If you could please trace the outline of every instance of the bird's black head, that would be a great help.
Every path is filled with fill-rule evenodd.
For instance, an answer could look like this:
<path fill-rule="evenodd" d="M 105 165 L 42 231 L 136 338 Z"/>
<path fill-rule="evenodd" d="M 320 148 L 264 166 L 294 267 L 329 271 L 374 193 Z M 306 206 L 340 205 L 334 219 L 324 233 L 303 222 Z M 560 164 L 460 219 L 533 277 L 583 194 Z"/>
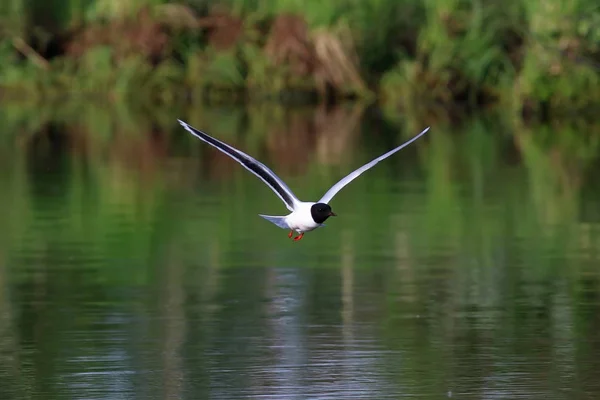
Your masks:
<path fill-rule="evenodd" d="M 315 203 L 311 208 L 311 213 L 312 217 L 315 222 L 320 224 L 324 222 L 331 216 L 336 216 L 336 214 L 332 212 L 331 208 L 328 204 L 322 203 Z"/>

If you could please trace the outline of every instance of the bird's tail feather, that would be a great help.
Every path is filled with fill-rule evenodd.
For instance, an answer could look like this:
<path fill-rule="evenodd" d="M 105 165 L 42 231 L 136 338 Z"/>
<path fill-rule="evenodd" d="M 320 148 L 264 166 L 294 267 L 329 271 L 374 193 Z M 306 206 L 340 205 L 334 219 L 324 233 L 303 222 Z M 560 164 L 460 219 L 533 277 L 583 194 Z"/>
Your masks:
<path fill-rule="evenodd" d="M 260 216 L 265 219 L 283 229 L 289 229 L 289 227 L 286 222 L 285 220 L 286 216 L 272 216 L 259 214 L 259 216 Z"/>

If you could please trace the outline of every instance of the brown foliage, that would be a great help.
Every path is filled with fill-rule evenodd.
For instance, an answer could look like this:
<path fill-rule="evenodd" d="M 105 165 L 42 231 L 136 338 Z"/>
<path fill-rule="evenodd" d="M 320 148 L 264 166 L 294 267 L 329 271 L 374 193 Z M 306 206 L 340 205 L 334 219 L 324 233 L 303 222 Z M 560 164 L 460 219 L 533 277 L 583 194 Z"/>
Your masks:
<path fill-rule="evenodd" d="M 150 9 L 146 7 L 141 9 L 133 18 L 127 18 L 106 23 L 97 23 L 86 26 L 70 35 L 71 39 L 66 42 L 65 51 L 68 56 L 80 57 L 90 49 L 99 46 L 110 46 L 117 61 L 132 55 L 141 55 L 155 62 L 165 58 L 169 50 L 169 37 L 164 27 L 152 17 Z"/>
<path fill-rule="evenodd" d="M 357 63 L 351 44 L 343 43 L 338 36 L 326 31 L 322 31 L 311 35 L 307 25 L 302 17 L 288 14 L 284 14 L 277 17 L 273 23 L 264 50 L 266 55 L 277 65 L 286 65 L 293 73 L 302 77 L 313 76 L 321 93 L 325 92 L 328 85 L 342 92 L 345 86 L 350 86 L 361 89 L 365 87 L 356 67 Z"/>
<path fill-rule="evenodd" d="M 216 49 L 221 50 L 226 50 L 235 46 L 239 41 L 242 35 L 244 24 L 242 19 L 232 15 L 226 11 L 219 8 L 214 8 L 209 16 L 202 18 L 198 21 L 198 26 L 207 29 L 208 39 L 209 44 Z"/>
<path fill-rule="evenodd" d="M 85 26 L 69 34 L 64 47 L 67 56 L 80 57 L 90 49 L 99 46 L 108 46 L 112 48 L 114 60 L 118 62 L 133 55 L 144 57 L 155 64 L 167 58 L 172 50 L 170 43 L 173 30 L 184 28 L 189 29 L 205 29 L 209 46 L 221 51 L 233 48 L 248 38 L 261 48 L 275 66 L 284 67 L 288 74 L 287 79 L 304 78 L 315 83 L 319 92 L 323 95 L 332 90 L 339 93 L 361 89 L 366 87 L 358 71 L 358 62 L 349 30 L 343 33 L 324 30 L 311 32 L 303 17 L 291 14 L 283 14 L 276 17 L 271 21 L 269 30 L 264 32 L 265 46 L 246 35 L 245 21 L 224 9 L 215 7 L 207 17 L 198 19 L 191 10 L 184 7 L 161 8 L 159 13 L 153 13 L 149 7 L 141 8 L 134 17 L 118 19 L 108 22 L 100 22 Z M 251 26 L 257 32 L 262 32 L 259 26 Z"/>
<path fill-rule="evenodd" d="M 277 17 L 273 23 L 264 49 L 265 52 L 276 65 L 287 65 L 294 73 L 304 76 L 312 73 L 316 68 L 318 62 L 314 48 L 309 37 L 309 33 L 307 25 L 303 18 L 295 15 L 284 14 Z"/>

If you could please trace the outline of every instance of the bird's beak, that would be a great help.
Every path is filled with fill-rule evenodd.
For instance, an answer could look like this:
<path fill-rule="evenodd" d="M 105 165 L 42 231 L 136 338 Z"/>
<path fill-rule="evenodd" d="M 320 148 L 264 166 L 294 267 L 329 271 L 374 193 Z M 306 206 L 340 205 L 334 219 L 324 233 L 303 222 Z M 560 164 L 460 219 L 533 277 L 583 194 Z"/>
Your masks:
<path fill-rule="evenodd" d="M 336 216 L 338 215 L 333 212 L 330 212 L 329 216 Z"/>

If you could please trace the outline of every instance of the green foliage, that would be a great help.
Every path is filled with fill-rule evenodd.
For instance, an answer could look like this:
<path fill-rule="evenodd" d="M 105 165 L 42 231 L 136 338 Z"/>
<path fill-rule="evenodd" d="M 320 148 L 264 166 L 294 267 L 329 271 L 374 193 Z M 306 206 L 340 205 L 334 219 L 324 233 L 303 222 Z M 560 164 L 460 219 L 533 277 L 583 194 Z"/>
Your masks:
<path fill-rule="evenodd" d="M 184 100 L 187 92 L 194 101 L 203 98 L 235 99 L 245 96 L 280 99 L 291 93 L 309 93 L 313 98 L 327 94 L 324 82 L 340 97 L 350 96 L 369 97 L 371 89 L 377 89 L 388 108 L 410 108 L 412 103 L 438 104 L 448 108 L 471 107 L 498 102 L 518 116 L 525 110 L 547 115 L 569 115 L 592 112 L 600 103 L 600 7 L 590 0 L 511 0 L 504 2 L 485 0 L 345 0 L 325 2 L 318 0 L 224 0 L 214 3 L 200 0 L 175 3 L 164 0 L 52 0 L 51 22 L 26 32 L 23 21 L 31 19 L 35 25 L 47 7 L 39 3 L 34 7 L 21 0 L 11 0 L 0 5 L 1 43 L 0 85 L 4 97 L 39 100 L 48 98 L 101 96 L 107 98 L 171 104 Z M 128 18 L 136 24 L 135 14 L 146 6 L 158 21 L 167 14 L 186 20 L 184 29 L 173 22 L 164 22 L 169 42 L 158 59 L 135 53 L 122 58 L 109 44 L 93 44 L 78 58 L 63 54 L 49 60 L 48 67 L 37 56 L 16 47 L 15 37 L 37 38 L 37 50 L 42 53 L 55 32 L 64 31 L 84 21 L 102 26 Z M 195 27 L 198 12 L 205 13 L 216 7 L 243 21 L 241 30 L 222 33 L 236 36 L 229 46 L 215 46 L 206 30 Z M 273 20 L 283 14 L 294 14 L 304 19 L 310 31 L 305 38 L 291 37 L 270 53 L 266 48 Z M 334 43 L 328 49 L 330 59 L 320 58 L 316 49 L 323 43 Z M 307 72 L 301 75 L 294 66 L 294 57 L 305 58 Z M 345 67 L 351 64 L 358 71 L 336 81 L 332 78 L 343 76 Z M 235 29 L 226 24 L 217 29 Z M 124 36 L 123 40 L 138 40 Z"/>
<path fill-rule="evenodd" d="M 553 113 L 561 113 L 566 114 L 584 111 L 600 104 L 600 83 L 599 66 L 588 60 L 582 60 L 582 56 L 590 58 L 599 54 L 600 38 L 600 28 L 596 23 L 600 17 L 600 9 L 583 0 L 572 1 L 557 0 L 551 4 L 543 1 L 526 3 L 528 29 L 524 53 L 524 61 L 517 84 L 513 87 L 514 93 L 512 99 L 520 109 L 526 103 L 543 104 Z"/>
<path fill-rule="evenodd" d="M 26 0 L 8 0 L 0 2 L 0 39 L 3 35 L 16 34 L 23 32 L 25 28 L 26 19 L 26 15 L 25 11 L 28 6 Z"/>
<path fill-rule="evenodd" d="M 153 7 L 170 2 L 167 0 L 94 0 L 89 2 L 89 4 L 85 10 L 86 19 L 92 21 L 100 19 L 112 20 L 131 16 L 144 7 Z"/>

